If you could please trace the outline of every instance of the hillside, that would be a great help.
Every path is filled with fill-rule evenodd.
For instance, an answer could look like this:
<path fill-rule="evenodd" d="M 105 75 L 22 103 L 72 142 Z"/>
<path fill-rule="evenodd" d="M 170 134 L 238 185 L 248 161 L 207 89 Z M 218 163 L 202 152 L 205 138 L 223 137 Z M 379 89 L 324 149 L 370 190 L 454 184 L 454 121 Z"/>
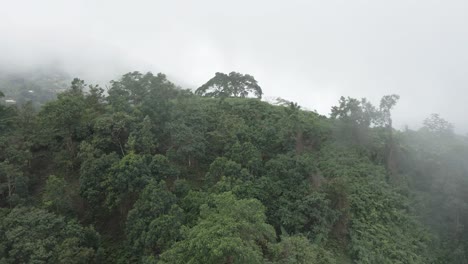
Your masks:
<path fill-rule="evenodd" d="M 108 92 L 77 79 L 55 99 L 41 101 L 39 110 L 29 103 L 0 107 L 0 263 L 315 263 L 468 263 L 468 195 L 468 138 L 454 134 L 452 125 L 437 115 L 429 117 L 420 130 L 399 131 L 392 127 L 391 110 L 400 98 L 396 95 L 384 96 L 378 107 L 367 101 L 341 97 L 329 118 L 285 100 L 276 105 L 261 101 L 262 91 L 253 77 L 236 73 L 218 74 L 195 92 L 178 88 L 162 74 L 132 72 L 111 83 Z M 3 90 L 4 84 L 0 89 L 6 95 L 16 93 L 22 99 L 20 90 Z"/>
<path fill-rule="evenodd" d="M 39 68 L 35 69 L 11 72 L 0 68 L 0 90 L 4 93 L 5 97 L 1 100 L 2 104 L 5 100 L 9 104 L 23 104 L 29 101 L 33 102 L 35 107 L 41 107 L 43 104 L 56 98 L 57 93 L 63 92 L 68 88 L 71 78 L 66 74 L 58 70 L 46 68 L 43 69 Z"/>

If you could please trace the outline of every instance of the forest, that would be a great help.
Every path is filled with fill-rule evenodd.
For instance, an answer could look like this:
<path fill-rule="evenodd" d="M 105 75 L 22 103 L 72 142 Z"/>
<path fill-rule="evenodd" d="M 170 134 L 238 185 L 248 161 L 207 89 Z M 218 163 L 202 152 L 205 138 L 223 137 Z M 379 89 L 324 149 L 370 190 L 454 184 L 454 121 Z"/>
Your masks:
<path fill-rule="evenodd" d="M 329 116 L 301 108 L 298 104 L 284 99 L 269 103 L 261 100 L 263 92 L 254 76 L 234 72 L 217 74 L 196 90 L 184 89 L 170 81 L 164 74 L 130 72 L 111 82 L 106 89 L 75 78 L 66 89 L 40 97 L 32 97 L 35 82 L 21 84 L 24 91 L 4 88 L 0 94 L 3 99 L 16 96 L 16 104 L 0 104 L 0 263 L 149 263 L 234 264 L 258 263 L 283 264 L 289 263 L 340 264 L 468 263 L 468 155 L 468 137 L 456 134 L 452 124 L 437 114 L 429 115 L 421 128 L 397 130 L 393 127 L 391 112 L 399 100 L 399 95 L 383 95 L 378 105 L 367 99 L 339 97 Z"/>

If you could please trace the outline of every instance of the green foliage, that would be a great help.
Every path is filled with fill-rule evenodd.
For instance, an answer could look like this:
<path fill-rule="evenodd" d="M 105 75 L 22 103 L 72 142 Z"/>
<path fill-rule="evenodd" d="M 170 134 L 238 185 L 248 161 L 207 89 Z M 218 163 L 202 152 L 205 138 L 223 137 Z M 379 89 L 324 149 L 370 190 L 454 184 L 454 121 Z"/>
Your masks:
<path fill-rule="evenodd" d="M 182 241 L 178 242 L 170 249 L 162 254 L 161 257 L 163 263 L 263 263 L 262 248 L 266 247 L 269 241 L 273 241 L 274 231 L 272 227 L 265 223 L 266 218 L 264 214 L 264 208 L 259 201 L 252 199 L 236 199 L 234 195 L 230 193 L 222 193 L 224 194 L 214 195 L 212 203 L 202 205 L 200 215 L 200 219 L 195 226 L 185 231 L 185 237 Z"/>
<path fill-rule="evenodd" d="M 106 197 L 106 193 L 105 183 L 110 172 L 111 167 L 119 162 L 119 157 L 115 153 L 99 155 L 95 155 L 94 150 L 87 150 L 92 152 L 88 153 L 86 159 L 82 162 L 80 172 L 80 186 L 79 188 L 81 197 L 86 201 L 92 211 L 97 212 L 102 208 Z M 82 144 L 82 152 L 86 146 Z"/>
<path fill-rule="evenodd" d="M 179 173 L 179 170 L 171 164 L 169 160 L 165 156 L 160 154 L 155 154 L 152 158 L 150 165 L 150 170 L 153 178 L 157 180 L 161 180 L 171 178 L 178 177 Z"/>
<path fill-rule="evenodd" d="M 398 95 L 392 94 L 394 95 L 387 95 L 383 97 L 382 98 L 380 102 L 380 107 L 379 116 L 377 119 L 377 123 L 378 123 L 382 126 L 388 127 L 392 127 L 391 113 L 390 112 L 391 110 L 396 104 L 400 98 L 400 96 Z"/>
<path fill-rule="evenodd" d="M 427 263 L 427 249 L 428 235 L 421 226 L 409 213 L 409 206 L 408 199 L 392 188 L 385 180 L 385 173 L 382 167 L 374 165 L 365 157 L 360 156 L 356 151 L 330 146 L 322 151 L 319 167 L 327 178 L 342 178 L 347 185 L 347 192 L 351 213 L 349 221 L 349 231 L 350 241 L 349 248 L 352 258 L 358 263 Z"/>
<path fill-rule="evenodd" d="M 134 118 L 130 115 L 124 112 L 112 112 L 114 113 L 105 114 L 100 116 L 94 120 L 94 126 L 93 128 L 94 132 L 92 140 L 92 144 L 96 146 L 100 149 L 110 152 L 111 151 L 115 151 L 121 154 L 122 156 L 126 154 L 125 149 L 129 135 L 134 123 Z"/>
<path fill-rule="evenodd" d="M 112 82 L 108 91 L 78 79 L 73 80 L 69 89 L 59 94 L 56 100 L 46 103 L 37 114 L 35 98 L 27 97 L 18 105 L 0 106 L 0 263 L 466 263 L 468 248 L 468 229 L 462 224 L 468 221 L 468 199 L 465 193 L 468 186 L 468 139 L 455 134 L 452 125 L 437 115 L 430 117 L 419 131 L 398 131 L 392 128 L 391 111 L 399 99 L 397 95 L 385 95 L 377 108 L 365 99 L 341 98 L 330 118 L 302 109 L 298 104 L 284 100 L 280 105 L 273 105 L 248 96 L 261 97 L 262 91 L 252 76 L 236 73 L 216 75 L 194 93 L 176 86 L 163 74 L 131 72 Z M 77 222 L 95 225 L 102 236 L 102 246 L 96 230 L 79 226 Z M 5 92 L 9 99 L 11 90 Z"/>
<path fill-rule="evenodd" d="M 261 154 L 259 150 L 250 142 L 246 142 L 242 144 L 236 142 L 229 150 L 226 156 L 232 160 L 242 165 L 244 168 L 248 169 L 250 173 L 259 174 L 262 168 L 262 163 Z"/>
<path fill-rule="evenodd" d="M 27 197 L 28 193 L 28 178 L 15 166 L 8 161 L 0 162 L 0 196 L 11 205 L 15 205 L 20 203 Z"/>
<path fill-rule="evenodd" d="M 127 109 L 131 105 L 138 105 L 144 102 L 146 97 L 151 97 L 157 90 L 160 94 L 163 91 L 167 93 L 174 89 L 176 87 L 167 80 L 164 74 L 160 73 L 155 76 L 149 72 L 145 74 L 137 72 L 131 72 L 122 76 L 120 80 L 111 82 L 112 86 L 109 92 L 109 101 L 111 105 L 120 111 Z"/>
<path fill-rule="evenodd" d="M 270 160 L 266 165 L 267 173 L 267 177 L 263 177 L 258 180 L 258 190 L 256 195 L 267 207 L 267 215 L 270 223 L 274 225 L 277 229 L 284 228 L 288 233 L 295 234 L 301 233 L 318 242 L 325 240 L 327 238 L 331 228 L 339 215 L 338 211 L 331 206 L 331 202 L 327 197 L 326 193 L 319 189 L 315 189 L 311 182 L 317 171 L 313 157 L 308 155 L 296 156 L 278 155 L 277 158 Z"/>
<path fill-rule="evenodd" d="M 179 203 L 181 207 L 185 213 L 185 225 L 190 227 L 194 226 L 197 222 L 200 214 L 200 209 L 203 204 L 207 204 L 211 199 L 210 194 L 205 192 L 197 191 L 190 190 L 187 194 Z"/>
<path fill-rule="evenodd" d="M 41 140 L 50 147 L 61 153 L 55 156 L 57 163 L 65 169 L 72 169 L 76 164 L 76 158 L 79 142 L 87 136 L 88 129 L 84 122 L 84 115 L 86 106 L 82 88 L 73 88 L 73 85 L 79 84 L 72 84 L 72 89 L 58 95 L 58 99 L 47 103 L 41 110 L 39 114 L 40 124 L 42 125 L 41 132 Z M 77 78 L 73 82 L 80 82 Z"/>
<path fill-rule="evenodd" d="M 132 153 L 129 153 L 121 159 L 118 163 L 114 163 L 110 169 L 104 182 L 103 183 L 106 195 L 106 205 L 111 209 L 121 205 L 121 209 L 128 209 L 127 206 L 131 206 L 135 199 L 135 195 L 144 188 L 151 178 L 151 173 L 149 165 L 151 160 L 148 156 L 144 156 Z"/>
<path fill-rule="evenodd" d="M 261 98 L 263 93 L 262 94 L 262 90 L 253 76 L 246 74 L 241 74 L 236 72 L 232 72 L 228 75 L 223 73 L 217 72 L 213 78 L 196 90 L 196 94 L 211 97 L 247 97 L 249 93 L 253 93 L 257 98 Z"/>
<path fill-rule="evenodd" d="M 64 178 L 55 176 L 51 174 L 47 179 L 45 189 L 43 196 L 43 203 L 44 207 L 49 209 L 57 213 L 65 213 L 71 209 L 71 199 L 67 184 Z"/>
<path fill-rule="evenodd" d="M 227 176 L 242 179 L 249 179 L 249 173 L 244 169 L 242 169 L 241 165 L 224 157 L 221 157 L 216 159 L 211 163 L 208 171 L 205 177 L 205 181 L 209 186 L 214 184 L 218 181 L 224 176 Z"/>
<path fill-rule="evenodd" d="M 339 262 L 334 258 L 332 253 L 325 250 L 311 243 L 306 237 L 298 235 L 298 236 L 281 236 L 281 242 L 277 244 L 272 246 L 273 256 L 274 261 L 271 263 L 280 264 L 306 264 L 310 263 L 319 264 L 334 264 Z"/>
<path fill-rule="evenodd" d="M 40 209 L 24 207 L 20 207 L 7 211 L 1 212 L 0 223 L 0 261 L 3 263 L 99 263 L 99 235 L 91 228 L 83 227 L 73 221 L 66 221 L 64 218 Z"/>
<path fill-rule="evenodd" d="M 138 129 L 132 132 L 129 137 L 129 141 L 130 149 L 138 153 L 146 154 L 150 154 L 155 150 L 156 144 L 154 137 L 151 131 L 151 121 L 148 115 L 143 120 Z"/>
<path fill-rule="evenodd" d="M 157 255 L 169 247 L 179 238 L 179 231 L 183 218 L 183 211 L 175 204 L 176 200 L 175 195 L 168 191 L 165 182 L 162 181 L 158 184 L 152 182 L 148 184 L 142 192 L 139 198 L 133 207 L 133 209 L 129 211 L 126 226 L 126 232 L 129 243 L 133 251 L 137 256 L 148 255 Z"/>
<path fill-rule="evenodd" d="M 353 144 L 369 146 L 371 136 L 369 128 L 373 125 L 380 127 L 386 128 L 390 130 L 390 134 L 387 140 L 390 145 L 392 145 L 392 139 L 391 135 L 392 127 L 391 110 L 397 103 L 400 97 L 394 94 L 383 96 L 380 102 L 380 108 L 378 109 L 370 103 L 367 99 L 363 98 L 359 100 L 352 98 L 340 97 L 339 106 L 333 106 L 331 112 L 331 118 L 335 120 L 335 135 L 337 139 L 341 139 L 348 144 Z"/>
<path fill-rule="evenodd" d="M 188 167 L 191 167 L 196 160 L 201 158 L 205 153 L 206 146 L 204 138 L 202 132 L 195 129 L 183 123 L 176 122 L 168 124 L 168 129 L 171 136 L 170 139 L 171 145 L 168 151 L 168 156 L 178 161 L 183 164 L 187 164 Z"/>
<path fill-rule="evenodd" d="M 340 119 L 347 123 L 354 123 L 360 126 L 367 127 L 371 125 L 374 118 L 376 114 L 376 110 L 374 106 L 364 98 L 360 100 L 348 97 L 349 98 L 341 97 L 339 102 L 339 106 L 332 107 L 331 118 L 336 119 Z"/>
<path fill-rule="evenodd" d="M 4 107 L 0 104 L 0 205 L 4 206 L 7 204 L 10 206 L 22 203 L 26 201 L 29 194 L 29 186 L 31 183 L 31 176 L 29 172 L 32 155 L 31 146 L 34 139 L 36 122 L 35 114 L 30 104 L 25 104 L 19 109 L 12 107 Z"/>
<path fill-rule="evenodd" d="M 326 193 L 320 192 L 312 192 L 308 194 L 293 195 L 293 193 L 282 196 L 279 200 L 279 207 L 277 212 L 281 226 L 291 233 L 296 234 L 302 234 L 319 243 L 327 239 L 329 233 L 339 214 L 337 211 L 332 208 L 330 200 L 326 198 Z"/>

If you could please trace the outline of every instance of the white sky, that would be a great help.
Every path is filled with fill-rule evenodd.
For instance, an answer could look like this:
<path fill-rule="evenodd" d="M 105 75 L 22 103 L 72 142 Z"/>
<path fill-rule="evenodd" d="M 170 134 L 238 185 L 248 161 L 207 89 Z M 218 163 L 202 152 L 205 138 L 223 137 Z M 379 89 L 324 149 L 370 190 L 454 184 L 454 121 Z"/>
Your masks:
<path fill-rule="evenodd" d="M 163 72 L 175 83 L 187 88 L 196 88 L 212 77 L 216 71 L 224 72 L 237 71 L 254 75 L 263 89 L 266 96 L 278 96 L 297 102 L 307 108 L 314 109 L 323 114 L 329 114 L 331 106 L 336 104 L 340 96 L 367 97 L 377 104 L 381 96 L 394 93 L 402 97 L 394 113 L 396 125 L 400 128 L 405 124 L 415 127 L 431 113 L 437 113 L 455 124 L 459 132 L 468 132 L 467 104 L 468 88 L 468 1 L 398 0 L 386 1 L 330 0 L 313 1 L 235 0 L 162 1 L 56 0 L 0 0 L 0 65 L 11 69 L 54 64 L 58 64 L 71 74 L 84 78 L 91 82 L 109 80 L 122 73 L 133 70 Z"/>

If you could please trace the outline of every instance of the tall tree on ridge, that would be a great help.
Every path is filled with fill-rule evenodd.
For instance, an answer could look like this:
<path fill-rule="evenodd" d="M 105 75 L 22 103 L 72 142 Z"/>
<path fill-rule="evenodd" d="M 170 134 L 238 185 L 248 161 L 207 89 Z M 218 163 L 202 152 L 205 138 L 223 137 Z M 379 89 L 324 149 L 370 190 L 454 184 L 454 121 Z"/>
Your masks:
<path fill-rule="evenodd" d="M 243 98 L 248 96 L 252 92 L 257 98 L 261 99 L 263 93 L 261 88 L 253 76 L 247 74 L 243 74 L 235 72 L 232 72 L 228 74 L 217 72 L 213 78 L 212 78 L 206 83 L 197 89 L 195 93 L 199 95 L 211 97 L 239 97 Z"/>

